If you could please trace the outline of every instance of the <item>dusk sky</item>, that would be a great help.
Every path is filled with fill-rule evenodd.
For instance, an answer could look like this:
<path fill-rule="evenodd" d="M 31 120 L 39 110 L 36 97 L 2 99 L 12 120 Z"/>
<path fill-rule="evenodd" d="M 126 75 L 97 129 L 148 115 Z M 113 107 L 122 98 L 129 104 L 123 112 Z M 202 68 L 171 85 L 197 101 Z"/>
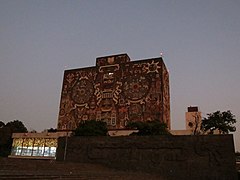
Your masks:
<path fill-rule="evenodd" d="M 236 125 L 237 130 L 234 134 L 235 149 L 240 151 L 240 38 L 240 0 L 118 0 L 0 0 L 0 120 L 6 123 L 16 119 L 21 120 L 29 130 L 36 130 L 40 132 L 51 127 L 56 128 L 59 108 L 60 97 L 64 70 L 68 69 L 94 66 L 97 57 L 123 53 L 127 53 L 132 60 L 137 60 L 158 57 L 162 51 L 164 61 L 170 73 L 171 117 L 172 129 L 185 129 L 185 113 L 188 106 L 198 106 L 204 118 L 211 112 L 231 110 L 238 121 Z"/>

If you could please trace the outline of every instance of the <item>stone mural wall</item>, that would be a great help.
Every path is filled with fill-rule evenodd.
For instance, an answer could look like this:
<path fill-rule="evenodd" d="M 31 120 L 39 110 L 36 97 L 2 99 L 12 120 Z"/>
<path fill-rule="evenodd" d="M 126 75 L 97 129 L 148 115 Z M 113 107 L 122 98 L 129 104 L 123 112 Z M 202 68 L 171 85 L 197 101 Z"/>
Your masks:
<path fill-rule="evenodd" d="M 129 121 L 136 121 L 159 120 L 166 123 L 170 130 L 170 106 L 169 83 L 169 75 L 165 65 L 161 57 L 157 58 L 134 61 L 131 62 L 127 54 L 117 55 L 97 58 L 96 62 L 96 66 L 92 67 L 69 70 L 65 71 L 64 75 L 60 106 L 58 125 L 58 130 L 72 130 L 76 128 L 81 121 L 92 120 L 106 121 L 109 129 L 124 129 L 126 125 Z"/>
<path fill-rule="evenodd" d="M 147 172 L 157 174 L 163 179 L 175 179 L 218 180 L 232 180 L 237 179 L 237 173 L 235 165 L 235 159 L 233 139 L 233 135 L 211 135 L 207 136 L 152 136 L 138 137 L 134 136 L 126 137 L 80 137 L 60 138 L 58 143 L 57 156 L 57 160 L 62 161 L 71 161 L 85 163 L 98 163 L 106 165 L 110 167 L 128 171 L 132 171 Z"/>

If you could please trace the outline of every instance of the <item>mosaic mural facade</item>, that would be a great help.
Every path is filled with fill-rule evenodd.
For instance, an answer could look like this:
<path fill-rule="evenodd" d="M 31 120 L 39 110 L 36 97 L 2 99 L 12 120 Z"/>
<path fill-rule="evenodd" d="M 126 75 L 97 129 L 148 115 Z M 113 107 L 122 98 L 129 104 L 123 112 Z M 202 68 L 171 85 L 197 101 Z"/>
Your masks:
<path fill-rule="evenodd" d="M 129 121 L 136 121 L 159 120 L 166 123 L 170 130 L 170 106 L 169 83 L 169 75 L 165 65 L 161 57 L 143 60 L 131 61 L 127 54 L 121 54 L 104 57 L 100 57 L 96 59 L 96 66 L 92 67 L 69 70 L 64 71 L 64 75 L 59 114 L 58 125 L 58 130 L 72 130 L 76 128 L 81 121 L 92 120 L 105 121 L 107 124 L 109 129 L 125 129 L 125 127 Z"/>

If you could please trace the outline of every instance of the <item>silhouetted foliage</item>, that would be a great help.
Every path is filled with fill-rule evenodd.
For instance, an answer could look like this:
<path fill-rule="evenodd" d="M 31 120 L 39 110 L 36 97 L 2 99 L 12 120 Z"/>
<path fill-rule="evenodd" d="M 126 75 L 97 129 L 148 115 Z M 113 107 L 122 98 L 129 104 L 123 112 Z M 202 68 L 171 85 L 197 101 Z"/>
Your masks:
<path fill-rule="evenodd" d="M 235 157 L 237 162 L 240 162 L 240 152 L 235 152 Z M 239 174 L 240 176 L 240 173 Z"/>
<path fill-rule="evenodd" d="M 37 133 L 37 131 L 33 129 L 30 131 L 28 132 L 30 133 Z"/>
<path fill-rule="evenodd" d="M 202 122 L 202 130 L 206 132 L 207 131 L 209 131 L 209 134 L 213 134 L 214 130 L 220 130 L 218 131 L 222 134 L 229 134 L 227 133 L 236 131 L 236 127 L 232 125 L 236 123 L 236 121 L 235 116 L 229 110 L 223 112 L 217 111 L 213 113 L 208 114 L 207 113 L 208 117 L 203 119 Z"/>
<path fill-rule="evenodd" d="M 10 129 L 11 131 L 11 133 L 23 133 L 28 132 L 27 129 L 22 122 L 18 120 L 13 120 L 15 121 L 8 122 L 5 126 L 5 127 Z"/>
<path fill-rule="evenodd" d="M 5 125 L 5 123 L 1 121 L 0 122 L 0 128 L 4 127 Z"/>
<path fill-rule="evenodd" d="M 14 121 L 9 122 L 1 128 L 0 129 L 0 156 L 5 156 L 5 157 L 9 155 L 11 151 L 12 141 L 12 133 L 23 133 L 27 132 L 27 129 L 22 122 L 18 120 L 14 120 Z"/>
<path fill-rule="evenodd" d="M 236 151 L 238 152 L 235 152 L 236 157 L 237 156 L 240 156 L 240 152 Z"/>
<path fill-rule="evenodd" d="M 46 130 L 48 131 L 46 132 L 57 132 L 57 129 L 51 128 Z"/>
<path fill-rule="evenodd" d="M 75 131 L 75 136 L 107 136 L 108 131 L 107 129 L 107 125 L 106 123 L 101 121 L 90 120 L 88 121 L 82 121 L 79 125 Z"/>
<path fill-rule="evenodd" d="M 141 122 L 140 121 L 134 122 L 129 122 L 127 125 L 128 128 L 136 129 L 140 131 L 136 132 L 135 132 L 130 135 L 134 135 L 144 136 L 159 135 L 170 135 L 169 130 L 168 132 L 167 126 L 166 124 L 161 122 L 157 120 L 153 120 L 155 121 L 151 121 Z"/>

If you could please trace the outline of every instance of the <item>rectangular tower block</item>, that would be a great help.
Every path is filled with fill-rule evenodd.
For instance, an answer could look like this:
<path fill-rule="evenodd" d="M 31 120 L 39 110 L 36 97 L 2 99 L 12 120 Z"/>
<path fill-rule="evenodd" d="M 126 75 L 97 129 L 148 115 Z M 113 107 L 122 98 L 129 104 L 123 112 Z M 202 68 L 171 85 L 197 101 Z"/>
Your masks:
<path fill-rule="evenodd" d="M 147 121 L 158 120 L 167 124 L 170 130 L 170 106 L 169 83 L 169 75 L 165 65 L 161 57 L 134 61 L 130 61 L 128 54 L 121 54 L 119 55 L 115 55 L 96 58 L 96 66 L 85 68 L 74 69 L 65 71 L 64 74 L 59 113 L 58 126 L 58 130 L 74 130 L 78 125 L 82 121 L 92 120 L 103 121 L 107 123 L 109 129 L 125 129 L 128 122 L 131 121 Z"/>

